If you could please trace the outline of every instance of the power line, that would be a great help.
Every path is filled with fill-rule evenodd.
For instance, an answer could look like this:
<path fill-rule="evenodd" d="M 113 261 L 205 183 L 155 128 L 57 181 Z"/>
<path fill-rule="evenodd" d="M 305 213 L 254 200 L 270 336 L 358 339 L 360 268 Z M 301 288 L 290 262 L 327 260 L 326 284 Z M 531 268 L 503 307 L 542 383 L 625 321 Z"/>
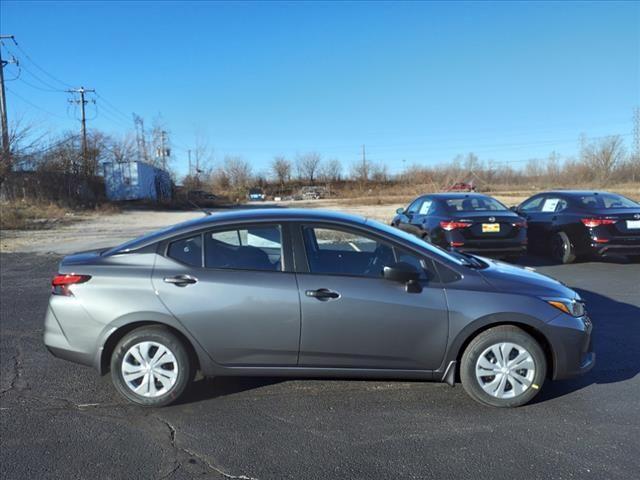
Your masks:
<path fill-rule="evenodd" d="M 68 119 L 57 114 L 51 112 L 37 105 L 26 99 L 8 87 L 5 87 L 7 91 L 11 92 L 11 93 L 25 103 L 51 116 L 65 120 L 67 120 Z"/>
<path fill-rule="evenodd" d="M 106 104 L 112 110 L 116 113 L 120 115 L 128 121 L 130 120 L 130 115 L 125 114 L 114 105 L 106 99 L 101 95 L 97 93 L 96 92 L 96 96 Z"/>
<path fill-rule="evenodd" d="M 14 40 L 15 45 L 26 58 L 39 70 L 53 80 L 68 88 L 73 88 L 71 85 L 63 81 L 51 74 L 32 59 L 26 51 L 21 47 L 19 43 Z"/>

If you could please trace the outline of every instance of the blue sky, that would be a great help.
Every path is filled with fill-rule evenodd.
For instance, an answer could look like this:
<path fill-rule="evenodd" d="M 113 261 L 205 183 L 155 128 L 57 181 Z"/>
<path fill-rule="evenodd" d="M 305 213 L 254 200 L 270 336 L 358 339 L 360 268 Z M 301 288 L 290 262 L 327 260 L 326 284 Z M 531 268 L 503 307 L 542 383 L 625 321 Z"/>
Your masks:
<path fill-rule="evenodd" d="M 293 156 L 313 149 L 326 158 L 339 158 L 345 167 L 357 159 L 364 143 L 370 159 L 386 162 L 392 171 L 400 171 L 404 165 L 445 163 L 459 153 L 475 152 L 482 158 L 519 165 L 531 157 L 546 157 L 552 150 L 566 156 L 576 154 L 580 133 L 593 137 L 621 133 L 631 148 L 633 107 L 640 104 L 640 2 L 567 3 L 267 3 L 147 2 L 15 2 L 2 0 L 0 24 L 1 34 L 14 34 L 24 52 L 42 68 L 65 83 L 95 88 L 110 106 L 98 97 L 98 113 L 89 125 L 119 135 L 132 128 L 130 112 L 141 114 L 148 124 L 160 113 L 174 141 L 174 167 L 180 174 L 186 171 L 186 149 L 193 145 L 196 132 L 207 137 L 219 161 L 227 154 L 238 154 L 251 161 L 257 171 L 266 170 L 273 155 Z M 21 51 L 7 44 L 25 66 L 20 78 L 6 83 L 10 119 L 20 115 L 55 133 L 79 127 L 64 93 L 40 91 L 27 83 L 47 89 L 40 79 L 57 88 L 65 87 L 37 69 Z M 12 78 L 12 67 L 5 68 L 5 77 Z"/>

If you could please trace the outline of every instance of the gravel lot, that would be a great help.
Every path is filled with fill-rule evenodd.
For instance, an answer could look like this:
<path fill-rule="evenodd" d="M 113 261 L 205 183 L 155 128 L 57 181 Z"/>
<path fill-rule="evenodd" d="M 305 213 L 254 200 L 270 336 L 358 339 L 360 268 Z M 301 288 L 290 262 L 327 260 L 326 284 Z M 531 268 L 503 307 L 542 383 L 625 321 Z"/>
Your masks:
<path fill-rule="evenodd" d="M 109 377 L 102 378 L 90 369 L 53 358 L 42 345 L 42 322 L 49 294 L 49 283 L 60 255 L 37 253 L 2 253 L 0 304 L 0 478 L 55 478 L 243 478 L 379 479 L 402 478 L 505 478 L 636 478 L 640 467 L 640 275 L 640 266 L 620 259 L 555 267 L 533 257 L 522 261 L 565 282 L 586 297 L 595 327 L 596 368 L 585 377 L 548 384 L 532 405 L 509 411 L 483 407 L 470 400 L 459 385 L 452 389 L 444 384 L 396 381 L 290 380 L 275 378 L 223 378 L 199 381 L 181 404 L 153 411 L 127 405 L 112 389 Z M 106 245 L 160 225 L 199 215 L 191 212 L 170 214 L 171 222 L 161 212 L 126 213 L 108 221 L 113 225 L 96 232 L 90 220 L 70 226 L 71 231 L 45 233 L 21 244 L 11 240 L 12 250 L 67 252 L 88 242 L 100 241 Z"/>

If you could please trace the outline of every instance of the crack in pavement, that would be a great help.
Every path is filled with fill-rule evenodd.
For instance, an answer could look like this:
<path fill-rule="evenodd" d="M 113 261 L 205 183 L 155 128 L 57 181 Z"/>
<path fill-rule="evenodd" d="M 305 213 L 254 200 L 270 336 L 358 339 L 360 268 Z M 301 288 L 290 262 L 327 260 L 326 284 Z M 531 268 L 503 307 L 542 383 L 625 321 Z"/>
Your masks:
<path fill-rule="evenodd" d="M 221 476 L 227 479 L 236 480 L 259 480 L 255 477 L 243 475 L 233 475 L 226 472 L 212 464 L 203 455 L 188 448 L 179 446 L 178 447 L 176 439 L 177 433 L 177 429 L 167 420 L 159 416 L 155 416 L 156 419 L 167 427 L 169 431 L 169 435 L 171 446 L 177 451 L 187 455 L 191 461 L 197 459 L 212 471 Z M 182 462 L 178 461 L 178 466 L 167 475 L 161 478 L 166 478 L 174 473 L 182 466 Z"/>
<path fill-rule="evenodd" d="M 13 372 L 11 380 L 8 387 L 0 391 L 0 396 L 6 395 L 6 393 L 15 389 L 20 390 L 24 389 L 26 387 L 18 386 L 18 382 L 22 376 L 22 369 L 23 351 L 21 346 L 18 341 L 16 344 L 16 353 L 12 356 L 13 362 Z"/>

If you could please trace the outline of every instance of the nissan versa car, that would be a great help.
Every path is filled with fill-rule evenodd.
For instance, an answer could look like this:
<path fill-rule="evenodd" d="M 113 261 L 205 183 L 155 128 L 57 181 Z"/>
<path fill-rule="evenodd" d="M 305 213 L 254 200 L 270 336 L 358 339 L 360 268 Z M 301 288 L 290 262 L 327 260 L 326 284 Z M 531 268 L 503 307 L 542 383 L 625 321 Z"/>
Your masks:
<path fill-rule="evenodd" d="M 577 257 L 591 255 L 606 255 L 612 253 L 624 254 L 636 259 L 640 256 L 640 204 L 619 194 L 593 191 L 561 191 L 543 192 L 531 197 L 520 204 L 515 211 L 527 219 L 529 245 L 532 250 L 547 254 L 560 263 L 572 263 Z"/>
<path fill-rule="evenodd" d="M 65 256 L 52 283 L 52 293 L 45 320 L 44 342 L 53 355 L 94 367 L 100 374 L 110 371 L 115 388 L 130 401 L 147 406 L 167 405 L 182 395 L 198 370 L 205 376 L 267 376 L 396 378 L 444 381 L 452 385 L 459 378 L 470 396 L 487 405 L 512 408 L 529 402 L 548 379 L 562 379 L 588 371 L 595 363 L 590 341 L 592 326 L 579 295 L 559 282 L 526 269 L 465 254 L 447 252 L 396 229 L 371 220 L 331 212 L 279 209 L 265 209 L 215 214 L 164 229 L 110 249 Z"/>
<path fill-rule="evenodd" d="M 441 193 L 421 196 L 416 199 L 405 209 L 401 208 L 396 211 L 397 215 L 392 221 L 392 225 L 443 248 L 458 251 L 510 258 L 517 258 L 527 251 L 527 221 L 519 216 L 497 200 L 489 196 L 480 194 Z"/>

